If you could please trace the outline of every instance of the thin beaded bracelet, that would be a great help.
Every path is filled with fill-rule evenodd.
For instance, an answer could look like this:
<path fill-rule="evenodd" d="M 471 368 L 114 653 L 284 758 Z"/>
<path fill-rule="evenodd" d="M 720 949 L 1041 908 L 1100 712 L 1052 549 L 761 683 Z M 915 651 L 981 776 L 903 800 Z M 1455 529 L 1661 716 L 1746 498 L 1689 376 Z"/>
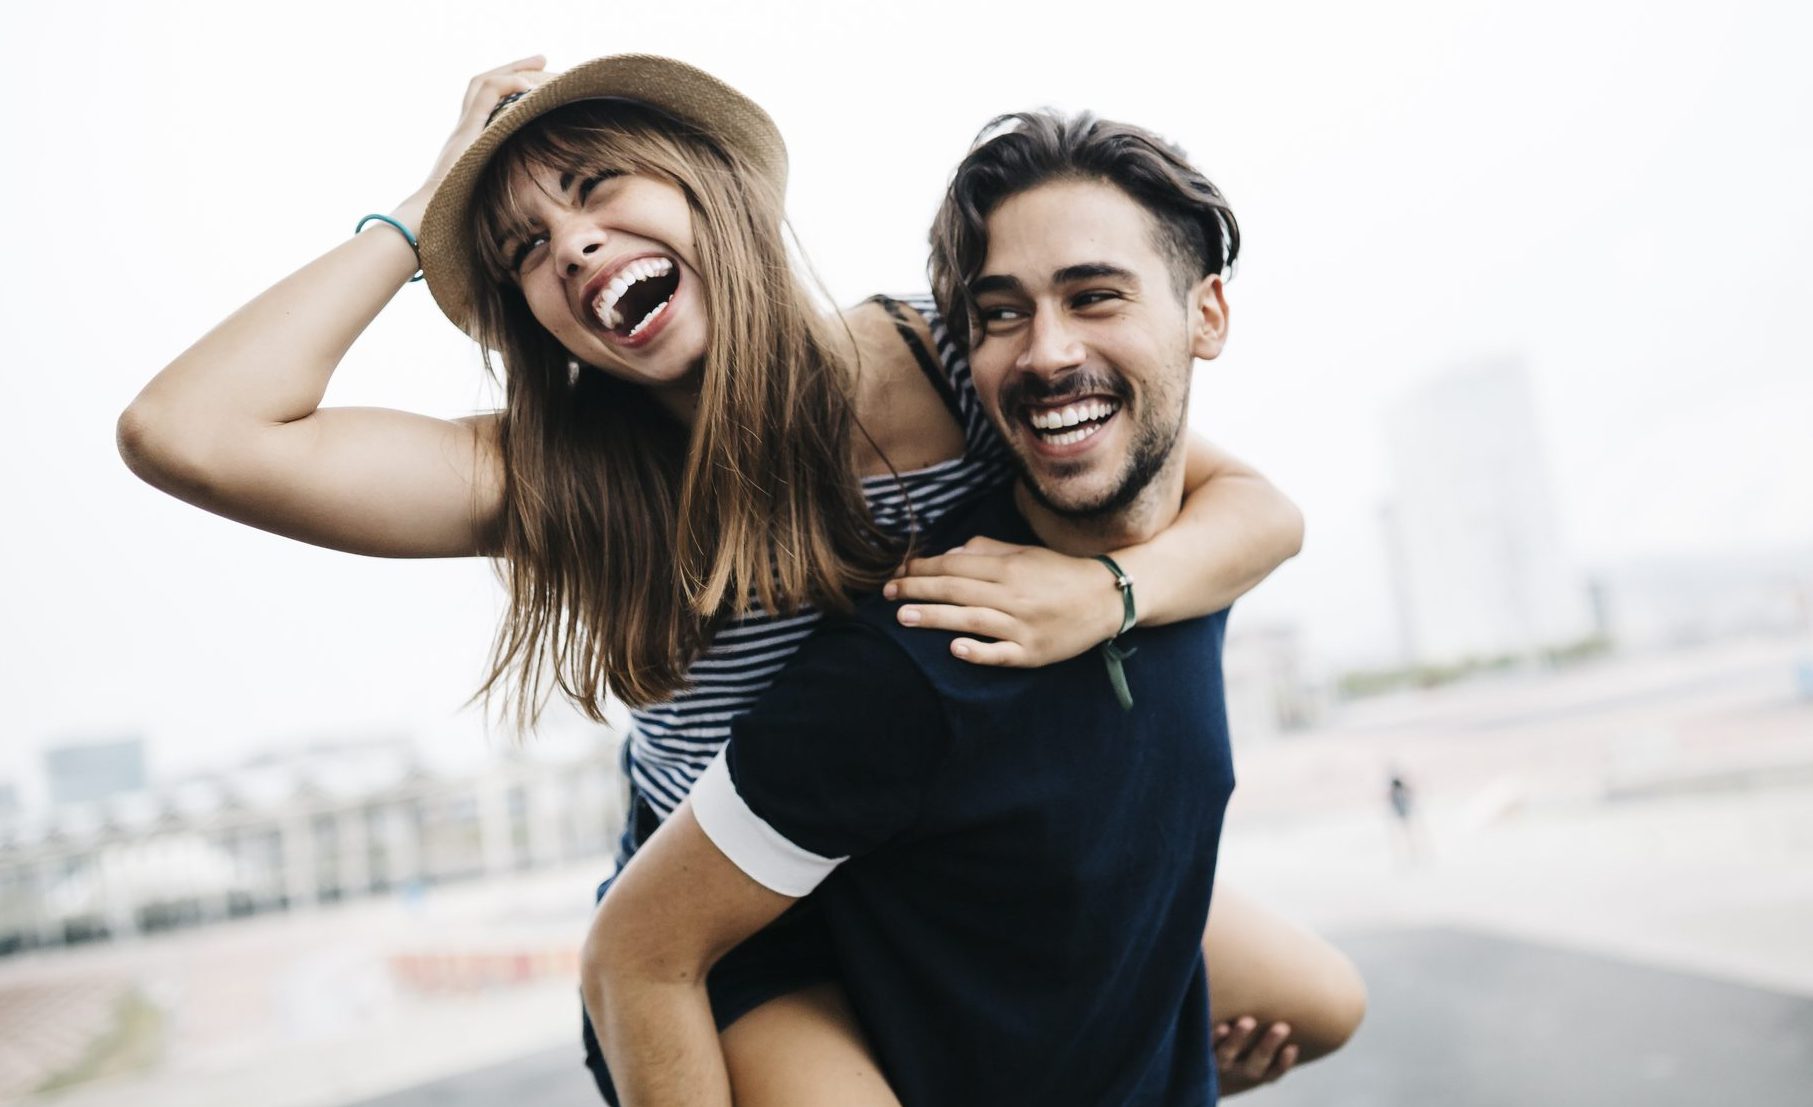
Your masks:
<path fill-rule="evenodd" d="M 409 280 L 413 282 L 423 280 L 425 275 L 421 268 L 421 258 L 418 240 L 413 232 L 402 222 L 388 215 L 374 213 L 364 216 L 355 227 L 355 235 L 361 232 L 366 225 L 374 221 L 385 223 L 397 230 L 405 239 L 416 256 L 418 270 Z"/>

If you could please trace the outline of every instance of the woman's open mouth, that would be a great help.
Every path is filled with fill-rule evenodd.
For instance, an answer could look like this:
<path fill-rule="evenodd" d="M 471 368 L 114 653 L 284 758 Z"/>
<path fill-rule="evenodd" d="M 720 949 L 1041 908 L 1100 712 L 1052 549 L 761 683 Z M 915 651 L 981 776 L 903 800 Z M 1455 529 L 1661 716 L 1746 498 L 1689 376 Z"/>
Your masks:
<path fill-rule="evenodd" d="M 592 309 L 599 324 L 619 343 L 635 344 L 652 335 L 651 329 L 660 321 L 680 286 L 680 268 L 671 258 L 650 256 L 632 260 L 617 270 L 594 299 Z"/>

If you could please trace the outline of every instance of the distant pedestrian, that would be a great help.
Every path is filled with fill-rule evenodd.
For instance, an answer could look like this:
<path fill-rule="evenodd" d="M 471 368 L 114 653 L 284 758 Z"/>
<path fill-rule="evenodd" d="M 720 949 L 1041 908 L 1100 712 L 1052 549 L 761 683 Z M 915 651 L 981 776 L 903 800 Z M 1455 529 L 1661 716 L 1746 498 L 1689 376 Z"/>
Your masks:
<path fill-rule="evenodd" d="M 1421 860 L 1425 852 L 1417 806 L 1416 792 L 1401 768 L 1393 766 L 1388 769 L 1389 780 L 1387 798 L 1392 815 L 1392 838 L 1397 855 L 1406 862 L 1414 865 Z"/>

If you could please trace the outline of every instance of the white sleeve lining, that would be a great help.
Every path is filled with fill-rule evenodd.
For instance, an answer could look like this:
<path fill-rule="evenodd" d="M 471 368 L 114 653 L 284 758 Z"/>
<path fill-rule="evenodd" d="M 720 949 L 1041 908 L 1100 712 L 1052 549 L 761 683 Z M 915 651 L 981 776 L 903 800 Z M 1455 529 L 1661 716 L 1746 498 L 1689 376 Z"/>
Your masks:
<path fill-rule="evenodd" d="M 691 789 L 689 797 L 695 819 L 711 841 L 743 872 L 773 892 L 798 898 L 808 894 L 848 857 L 826 858 L 797 846 L 750 809 L 736 790 L 728 768 L 726 750 L 721 750 Z"/>

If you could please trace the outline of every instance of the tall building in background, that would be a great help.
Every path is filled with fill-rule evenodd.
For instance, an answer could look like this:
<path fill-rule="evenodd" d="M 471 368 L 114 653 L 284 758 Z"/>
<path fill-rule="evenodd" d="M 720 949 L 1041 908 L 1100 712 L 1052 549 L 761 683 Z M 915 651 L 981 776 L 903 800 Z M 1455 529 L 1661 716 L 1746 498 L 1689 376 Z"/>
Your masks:
<path fill-rule="evenodd" d="M 1387 456 L 1393 499 L 1383 514 L 1402 649 L 1407 663 L 1439 664 L 1520 654 L 1577 641 L 1594 631 L 1587 590 L 1564 556 L 1531 387 L 1521 364 L 1500 360 L 1446 375 L 1411 392 L 1386 414 Z"/>
<path fill-rule="evenodd" d="M 44 756 L 50 799 L 54 805 L 91 802 L 124 793 L 143 791 L 147 786 L 146 759 L 143 739 L 135 738 L 62 744 L 46 750 Z"/>

